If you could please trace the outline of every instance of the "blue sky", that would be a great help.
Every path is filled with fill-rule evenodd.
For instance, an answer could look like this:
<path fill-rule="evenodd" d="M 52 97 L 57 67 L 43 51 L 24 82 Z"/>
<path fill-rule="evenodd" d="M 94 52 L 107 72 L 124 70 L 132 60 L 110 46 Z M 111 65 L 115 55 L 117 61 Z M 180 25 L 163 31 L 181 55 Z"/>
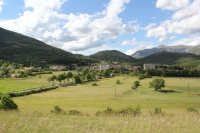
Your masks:
<path fill-rule="evenodd" d="M 89 55 L 104 50 L 118 50 L 129 55 L 130 55 L 139 50 L 155 47 L 159 45 L 190 45 L 192 46 L 200 44 L 200 0 L 50 0 L 18 0 L 17 2 L 12 0 L 0 0 L 0 27 L 23 34 L 24 35 L 32 37 L 42 41 L 48 44 L 65 50 L 74 53 Z"/>

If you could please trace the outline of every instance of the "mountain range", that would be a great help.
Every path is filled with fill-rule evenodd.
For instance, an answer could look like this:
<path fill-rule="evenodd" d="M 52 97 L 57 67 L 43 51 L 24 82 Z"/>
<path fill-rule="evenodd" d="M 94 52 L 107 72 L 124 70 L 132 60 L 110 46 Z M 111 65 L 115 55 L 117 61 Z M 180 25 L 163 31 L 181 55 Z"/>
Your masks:
<path fill-rule="evenodd" d="M 158 53 L 164 51 L 174 53 L 189 53 L 193 54 L 200 55 L 200 45 L 194 46 L 179 45 L 173 46 L 169 46 L 161 45 L 150 49 L 146 49 L 138 51 L 131 55 L 133 57 L 137 59 L 140 59 L 148 56 L 152 54 Z"/>
<path fill-rule="evenodd" d="M 129 63 L 137 65 L 140 65 L 144 63 L 167 64 L 173 65 L 177 65 L 194 67 L 200 64 L 200 45 L 194 46 L 186 46 L 182 45 L 176 46 L 166 46 L 162 45 L 155 48 L 142 50 L 137 52 L 131 56 L 125 54 L 115 50 L 109 50 L 101 51 L 89 56 L 80 55 L 71 53 L 55 47 L 51 46 L 33 38 L 14 32 L 1 28 L 0 29 L 0 63 L 6 61 L 21 63 L 27 66 L 33 65 L 36 66 L 40 66 L 45 64 L 61 64 L 68 65 L 73 64 L 84 65 L 88 65 L 92 63 L 96 63 L 104 61 L 105 62 L 114 62 Z"/>

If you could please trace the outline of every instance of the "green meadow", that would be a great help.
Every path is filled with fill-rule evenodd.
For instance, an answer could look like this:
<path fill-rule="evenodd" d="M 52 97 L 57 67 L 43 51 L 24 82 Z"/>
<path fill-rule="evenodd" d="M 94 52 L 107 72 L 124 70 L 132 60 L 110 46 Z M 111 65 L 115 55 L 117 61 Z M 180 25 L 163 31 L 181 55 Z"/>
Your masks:
<path fill-rule="evenodd" d="M 200 78 L 164 78 L 166 87 L 160 92 L 157 92 L 153 89 L 148 87 L 153 78 L 148 78 L 140 81 L 141 86 L 140 86 L 135 90 L 130 88 L 132 87 L 134 81 L 138 80 L 137 77 L 131 77 L 127 75 L 116 76 L 116 77 L 100 79 L 96 81 L 97 86 L 92 86 L 92 82 L 88 82 L 81 84 L 74 84 L 68 85 L 66 80 L 66 84 L 54 90 L 22 97 L 13 98 L 19 109 L 17 112 L 1 112 L 0 121 L 0 132 L 10 132 L 14 131 L 19 132 L 196 132 L 200 131 L 200 114 L 196 112 L 186 112 L 189 107 L 195 108 L 196 110 L 200 111 Z M 42 75 L 41 78 L 37 77 L 22 79 L 14 79 L 0 80 L 1 86 L 0 92 L 6 92 L 6 90 L 10 91 L 51 85 L 53 83 L 48 83 L 46 79 L 51 75 Z M 137 116 L 95 116 L 95 112 L 104 110 L 108 107 L 117 110 L 136 107 L 140 105 L 141 111 L 141 115 Z M 55 114 L 50 112 L 57 104 L 65 113 Z M 67 112 L 70 110 L 74 110 L 81 111 L 83 115 L 79 116 L 70 116 Z M 156 107 L 162 109 L 163 115 L 155 115 L 149 112 L 153 112 Z M 120 84 L 116 84 L 116 80 L 120 80 Z M 56 80 L 55 84 L 59 84 Z M 57 75 L 59 73 L 53 73 Z"/>

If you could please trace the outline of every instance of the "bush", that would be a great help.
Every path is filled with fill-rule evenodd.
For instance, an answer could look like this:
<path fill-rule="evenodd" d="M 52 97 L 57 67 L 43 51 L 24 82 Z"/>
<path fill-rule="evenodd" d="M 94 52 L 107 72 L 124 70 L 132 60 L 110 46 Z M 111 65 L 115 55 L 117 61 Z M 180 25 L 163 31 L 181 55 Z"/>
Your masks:
<path fill-rule="evenodd" d="M 134 88 L 135 89 L 139 87 L 140 86 L 140 82 L 139 81 L 135 81 L 133 87 L 132 85 L 132 90 Z"/>
<path fill-rule="evenodd" d="M 141 113 L 141 109 L 139 105 L 134 109 L 134 116 L 142 114 Z"/>
<path fill-rule="evenodd" d="M 120 80 L 118 79 L 116 82 L 116 84 L 120 84 Z"/>
<path fill-rule="evenodd" d="M 92 86 L 97 86 L 97 83 L 92 83 Z"/>
<path fill-rule="evenodd" d="M 140 74 L 138 78 L 140 80 L 145 79 L 145 75 L 144 74 Z"/>
<path fill-rule="evenodd" d="M 6 95 L 2 95 L 1 97 L 0 110 L 14 110 L 18 108 L 18 105 L 9 97 L 11 96 L 4 94 Z"/>
<path fill-rule="evenodd" d="M 54 110 L 51 110 L 52 113 L 60 113 L 64 111 L 60 108 L 60 107 L 56 105 L 55 107 L 54 105 Z"/>
<path fill-rule="evenodd" d="M 188 109 L 187 107 L 187 112 L 198 112 L 198 110 L 193 107 L 189 107 Z"/>
<path fill-rule="evenodd" d="M 69 115 L 82 115 L 84 114 L 80 111 L 74 110 L 70 110 L 68 111 Z"/>
<path fill-rule="evenodd" d="M 161 108 L 156 107 L 154 110 L 154 114 L 162 114 L 162 112 Z"/>
<path fill-rule="evenodd" d="M 103 115 L 107 116 L 111 116 L 109 115 L 113 116 L 111 115 L 118 116 L 122 116 L 120 115 L 125 116 L 137 116 L 141 114 L 140 108 L 141 110 L 140 106 L 138 106 L 134 109 L 131 108 L 123 109 L 116 111 L 109 107 L 105 108 L 107 109 L 103 111 L 98 111 L 96 112 L 96 116 L 102 115 L 105 116 Z"/>

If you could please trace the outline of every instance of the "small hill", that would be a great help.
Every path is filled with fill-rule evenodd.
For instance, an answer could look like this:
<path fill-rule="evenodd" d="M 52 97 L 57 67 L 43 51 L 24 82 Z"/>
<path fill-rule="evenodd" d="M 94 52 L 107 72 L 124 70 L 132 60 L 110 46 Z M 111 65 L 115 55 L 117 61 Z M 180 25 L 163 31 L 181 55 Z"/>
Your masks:
<path fill-rule="evenodd" d="M 81 61 L 82 59 L 85 60 L 84 56 L 78 56 L 66 51 L 54 47 L 32 38 L 23 35 L 18 33 L 14 32 L 1 28 L 0 29 L 0 59 L 7 60 L 7 61 L 23 63 L 29 65 L 27 64 L 34 63 L 39 63 L 43 62 L 53 64 L 64 64 L 77 63 Z"/>
<path fill-rule="evenodd" d="M 139 60 L 142 62 L 146 63 L 150 63 L 161 64 L 176 65 L 188 67 L 195 67 L 199 65 L 200 63 L 200 56 L 198 55 L 191 54 L 187 53 L 173 53 L 164 51 L 162 52 L 156 53 L 148 56 Z"/>
<path fill-rule="evenodd" d="M 188 50 L 188 53 L 192 53 L 198 55 L 200 55 L 200 45 L 196 45 L 198 46 L 193 46 L 192 48 Z"/>
<path fill-rule="evenodd" d="M 161 45 L 159 46 L 154 48 L 141 50 L 136 52 L 133 54 L 131 56 L 137 59 L 140 59 L 148 56 L 152 54 L 157 53 L 164 51 L 175 53 L 187 53 L 191 49 L 194 47 L 192 46 L 179 45 L 175 46 L 167 46 Z M 188 53 L 190 53 L 194 53 L 192 51 Z"/>
<path fill-rule="evenodd" d="M 126 63 L 124 62 L 130 63 L 139 62 L 134 58 L 132 57 L 120 52 L 116 50 L 107 50 L 105 51 L 101 51 L 96 53 L 92 55 L 89 56 L 92 58 L 102 60 L 110 62 L 122 62 Z"/>

